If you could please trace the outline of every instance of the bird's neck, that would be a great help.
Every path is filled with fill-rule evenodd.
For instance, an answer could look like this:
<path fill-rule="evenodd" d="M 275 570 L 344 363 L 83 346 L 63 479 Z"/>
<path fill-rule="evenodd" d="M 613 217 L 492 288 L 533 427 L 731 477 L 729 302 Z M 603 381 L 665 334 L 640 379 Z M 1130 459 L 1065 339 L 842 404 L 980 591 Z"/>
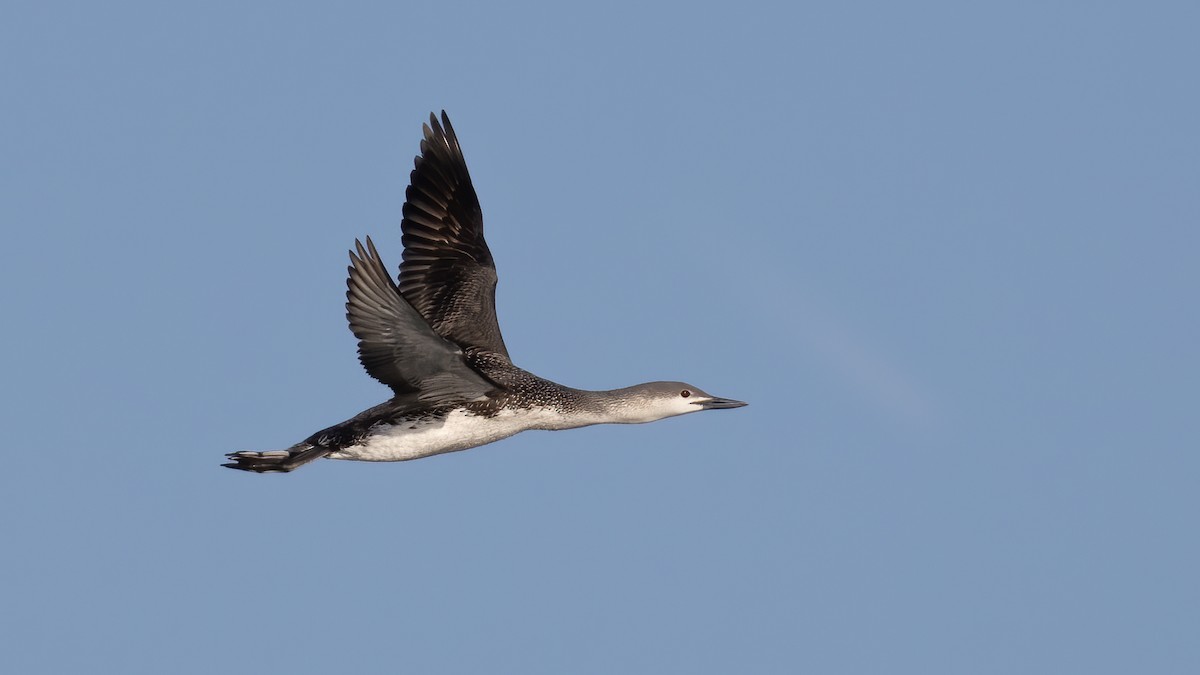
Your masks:
<path fill-rule="evenodd" d="M 642 398 L 630 394 L 631 388 L 611 390 L 571 390 L 577 396 L 575 410 L 567 416 L 572 420 L 574 426 L 585 426 L 595 424 L 638 424 L 662 419 L 662 415 L 646 409 L 642 404 Z"/>

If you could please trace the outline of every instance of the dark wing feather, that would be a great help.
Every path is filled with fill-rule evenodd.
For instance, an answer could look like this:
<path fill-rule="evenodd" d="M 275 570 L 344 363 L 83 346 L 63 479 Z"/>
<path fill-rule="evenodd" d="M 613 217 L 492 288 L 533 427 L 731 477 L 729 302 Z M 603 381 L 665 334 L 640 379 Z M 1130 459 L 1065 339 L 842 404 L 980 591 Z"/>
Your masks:
<path fill-rule="evenodd" d="M 418 392 L 421 399 L 432 401 L 476 399 L 495 387 L 467 366 L 458 347 L 439 336 L 400 294 L 389 276 L 373 243 L 368 236 L 366 247 L 356 240 L 356 252 L 352 250 L 347 285 L 347 317 L 352 331 L 359 339 L 359 359 L 368 373 L 400 394 Z"/>
<path fill-rule="evenodd" d="M 404 251 L 399 277 L 399 291 L 438 334 L 464 348 L 477 347 L 508 357 L 495 312 L 496 269 L 483 235 L 482 213 L 458 140 L 444 110 L 441 125 L 432 113 L 429 125 L 423 127 L 424 136 L 406 194 L 402 224 Z"/>

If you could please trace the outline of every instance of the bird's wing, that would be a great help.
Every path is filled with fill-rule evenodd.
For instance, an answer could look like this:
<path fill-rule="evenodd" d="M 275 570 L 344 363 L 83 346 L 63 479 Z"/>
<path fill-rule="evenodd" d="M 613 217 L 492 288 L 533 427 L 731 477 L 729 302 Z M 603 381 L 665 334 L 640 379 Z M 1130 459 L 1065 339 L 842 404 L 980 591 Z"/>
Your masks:
<path fill-rule="evenodd" d="M 497 353 L 507 359 L 508 355 L 498 324 L 495 307 L 496 272 L 493 259 L 484 238 L 481 209 L 458 140 L 444 110 L 441 125 L 432 113 L 429 125 L 423 126 L 424 136 L 406 194 L 402 224 L 404 251 L 399 274 L 399 291 L 439 335 L 463 348 L 474 347 Z"/>
<path fill-rule="evenodd" d="M 496 387 L 467 366 L 458 347 L 439 336 L 401 295 L 387 272 L 369 236 L 365 247 L 356 240 L 356 252 L 352 250 L 347 283 L 347 317 L 351 330 L 359 339 L 359 358 L 366 371 L 373 377 L 392 388 L 396 394 L 419 392 L 419 398 L 428 401 L 471 400 L 482 396 Z"/>

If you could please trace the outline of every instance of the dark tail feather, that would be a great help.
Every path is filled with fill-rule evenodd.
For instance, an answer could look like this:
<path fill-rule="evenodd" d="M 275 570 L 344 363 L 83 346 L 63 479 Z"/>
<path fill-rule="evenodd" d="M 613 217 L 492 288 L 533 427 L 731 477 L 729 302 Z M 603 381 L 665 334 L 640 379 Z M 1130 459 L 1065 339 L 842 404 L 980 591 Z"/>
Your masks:
<path fill-rule="evenodd" d="M 225 456 L 233 461 L 221 465 L 229 468 L 261 473 L 289 472 L 302 465 L 325 456 L 331 452 L 333 448 L 300 444 L 286 450 L 258 452 L 254 451 L 242 451 L 230 453 Z"/>

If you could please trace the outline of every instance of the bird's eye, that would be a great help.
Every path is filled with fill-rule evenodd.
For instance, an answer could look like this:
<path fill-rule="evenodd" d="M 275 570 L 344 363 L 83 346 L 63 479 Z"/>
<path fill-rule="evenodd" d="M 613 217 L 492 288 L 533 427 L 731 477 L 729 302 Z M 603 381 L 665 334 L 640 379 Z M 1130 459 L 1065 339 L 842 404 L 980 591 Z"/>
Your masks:
<path fill-rule="evenodd" d="M 680 395 L 685 398 L 689 397 L 691 394 L 690 390 L 685 389 L 681 391 Z"/>

